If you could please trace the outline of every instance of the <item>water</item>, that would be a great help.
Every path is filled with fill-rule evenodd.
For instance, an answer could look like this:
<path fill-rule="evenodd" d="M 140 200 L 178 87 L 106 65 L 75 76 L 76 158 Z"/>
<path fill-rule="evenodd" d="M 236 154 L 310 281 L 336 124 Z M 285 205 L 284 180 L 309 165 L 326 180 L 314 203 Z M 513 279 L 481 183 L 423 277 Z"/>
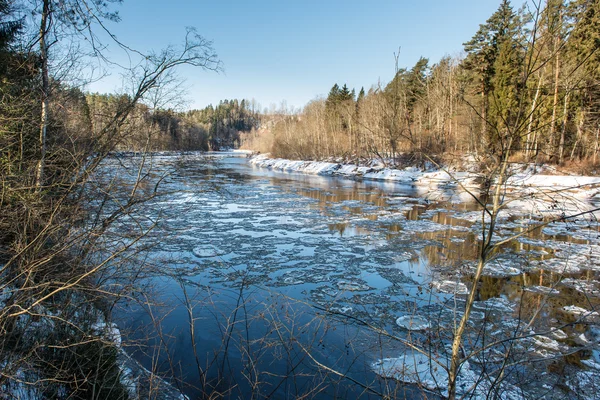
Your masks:
<path fill-rule="evenodd" d="M 436 371 L 447 364 L 447 345 L 464 304 L 477 255 L 481 225 L 476 203 L 442 201 L 411 186 L 275 172 L 252 167 L 243 156 L 213 154 L 211 161 L 197 155 L 155 157 L 152 166 L 152 177 L 142 190 L 152 191 L 159 176 L 164 194 L 138 208 L 138 225 L 158 224 L 142 241 L 150 247 L 144 253 L 146 269 L 152 272 L 144 280 L 153 286 L 151 305 L 123 302 L 116 313 L 120 327 L 129 332 L 129 351 L 148 368 L 167 375 L 193 399 L 213 392 L 229 398 L 271 397 L 377 398 L 382 394 L 410 398 L 437 391 L 447 377 Z M 600 241 L 597 222 L 584 220 L 552 224 L 507 244 L 489 265 L 477 289 L 478 297 L 465 342 L 465 354 L 475 352 L 461 381 L 465 392 L 476 376 L 484 377 L 480 390 L 500 389 L 518 396 L 517 386 L 540 397 L 564 396 L 598 375 L 596 315 L 590 314 L 599 304 Z M 442 365 L 420 378 L 421 385 L 403 385 L 380 376 L 398 377 L 398 365 L 380 360 L 397 360 L 413 346 L 417 346 Z M 497 232 L 502 239 L 529 226 L 528 216 L 513 212 L 501 217 Z M 506 381 L 495 382 L 496 370 L 504 366 Z M 127 221 L 117 229 L 136 230 L 136 224 Z M 478 351 L 499 338 L 499 344 Z M 401 380 L 415 382 L 406 372 Z"/>

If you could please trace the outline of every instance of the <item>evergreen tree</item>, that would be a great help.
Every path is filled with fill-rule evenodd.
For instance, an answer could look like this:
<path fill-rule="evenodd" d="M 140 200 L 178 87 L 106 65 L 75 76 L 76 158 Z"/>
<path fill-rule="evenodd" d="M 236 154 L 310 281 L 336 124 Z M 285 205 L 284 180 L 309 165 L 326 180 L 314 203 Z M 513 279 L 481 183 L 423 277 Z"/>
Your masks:
<path fill-rule="evenodd" d="M 339 103 L 341 96 L 341 88 L 340 90 L 338 83 L 334 84 L 329 93 L 327 98 L 326 103 L 328 107 L 331 107 Z"/>
<path fill-rule="evenodd" d="M 0 0 L 0 51 L 5 51 L 7 47 L 15 38 L 17 34 L 20 30 L 22 26 L 22 21 L 14 19 L 12 16 L 12 11 L 11 4 L 9 0 Z"/>
<path fill-rule="evenodd" d="M 576 59 L 577 63 L 582 65 L 586 72 L 590 74 L 595 78 L 600 78 L 600 2 L 593 0 L 574 0 L 569 7 L 569 12 L 572 22 L 573 28 L 569 38 L 569 46 L 570 55 Z"/>
<path fill-rule="evenodd" d="M 484 146 L 493 152 L 500 151 L 509 127 L 514 125 L 515 109 L 521 95 L 520 76 L 522 69 L 523 55 L 522 32 L 524 25 L 522 19 L 514 11 L 509 0 L 502 0 L 498 9 L 485 23 L 481 25 L 478 31 L 470 41 L 464 44 L 467 56 L 463 64 L 465 69 L 473 74 L 477 83 L 477 92 L 481 95 L 480 106 L 480 111 L 482 119 L 482 133 L 486 142 Z"/>
<path fill-rule="evenodd" d="M 406 75 L 407 104 L 408 109 L 412 111 L 417 101 L 424 96 L 425 91 L 428 69 L 428 59 L 421 56 L 420 58 L 411 70 Z"/>
<path fill-rule="evenodd" d="M 354 96 L 353 95 L 349 89 L 346 84 L 344 84 L 339 94 L 339 98 L 338 101 L 341 102 L 349 100 L 354 100 Z"/>
<path fill-rule="evenodd" d="M 575 78 L 573 86 L 579 89 L 573 91 L 572 112 L 575 117 L 575 131 L 570 155 L 571 160 L 578 153 L 581 157 L 592 156 L 596 161 L 600 150 L 599 138 L 600 134 L 600 82 L 600 2 L 591 0 L 576 0 L 571 2 L 567 11 L 571 29 L 565 52 L 569 61 L 570 77 Z M 585 130 L 584 126 L 597 127 Z"/>
<path fill-rule="evenodd" d="M 361 91 L 360 89 L 357 99 L 357 103 L 359 103 L 363 100 L 365 96 L 365 92 L 364 87 L 361 87 Z"/>

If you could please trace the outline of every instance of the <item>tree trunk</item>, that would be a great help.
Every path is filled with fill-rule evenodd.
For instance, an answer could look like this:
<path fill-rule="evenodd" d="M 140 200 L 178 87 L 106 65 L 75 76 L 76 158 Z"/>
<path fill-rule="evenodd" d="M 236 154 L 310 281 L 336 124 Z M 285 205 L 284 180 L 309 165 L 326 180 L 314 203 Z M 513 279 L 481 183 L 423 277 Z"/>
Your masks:
<path fill-rule="evenodd" d="M 525 157 L 528 161 L 531 150 L 533 141 L 532 138 L 532 130 L 534 115 L 536 109 L 539 96 L 544 73 L 544 69 L 541 70 L 535 95 L 533 100 L 527 129 L 526 142 Z"/>
<path fill-rule="evenodd" d="M 454 400 L 456 397 L 456 386 L 461 366 L 465 361 L 461 351 L 461 347 L 463 338 L 473 307 L 478 295 L 478 285 L 483 273 L 483 269 L 487 263 L 495 245 L 493 244 L 492 239 L 496 232 L 496 225 L 498 213 L 502 206 L 503 188 L 507 175 L 508 162 L 513 139 L 509 138 L 506 152 L 500 162 L 499 169 L 496 179 L 495 186 L 491 192 L 489 187 L 485 195 L 491 195 L 492 205 L 490 210 L 487 205 L 482 211 L 482 239 L 478 259 L 477 267 L 472 282 L 473 284 L 467 297 L 466 303 L 463 315 L 454 331 L 454 336 L 452 342 L 450 364 L 448 371 L 448 400 Z M 489 224 L 485 224 L 486 216 L 486 211 L 489 215 Z M 494 175 L 488 177 L 492 182 L 494 179 Z"/>
<path fill-rule="evenodd" d="M 594 153 L 593 160 L 593 164 L 595 165 L 597 161 L 597 156 L 599 149 L 600 145 L 599 141 L 600 131 L 600 124 L 599 124 L 596 131 L 596 136 Z"/>
<path fill-rule="evenodd" d="M 484 142 L 488 140 L 487 135 L 487 122 L 488 124 L 487 117 L 487 94 L 485 90 L 483 90 L 482 93 L 482 103 L 481 120 L 483 125 L 482 126 L 482 137 L 484 138 Z M 487 145 L 489 143 L 486 143 L 486 147 Z"/>
<path fill-rule="evenodd" d="M 558 102 L 559 89 L 560 67 L 560 36 L 556 36 L 554 49 L 555 53 L 555 75 L 554 90 L 553 105 L 551 122 L 550 129 L 550 143 L 551 149 L 550 149 L 552 156 L 554 153 L 554 139 L 556 122 L 556 118 Z M 560 19 L 562 22 L 562 17 Z"/>
<path fill-rule="evenodd" d="M 563 121 L 561 131 L 559 146 L 559 164 L 563 164 L 564 154 L 565 140 L 567 120 L 568 118 L 567 112 L 568 108 L 569 95 L 568 91 L 564 98 L 563 113 Z"/>
<path fill-rule="evenodd" d="M 40 146 L 40 158 L 38 162 L 36 178 L 36 186 L 38 190 L 44 185 L 44 174 L 46 150 L 47 128 L 48 123 L 49 93 L 48 51 L 47 36 L 50 23 L 50 0 L 44 0 L 39 33 L 40 50 L 42 85 L 41 91 L 42 95 L 41 104 L 40 134 L 39 138 Z"/>
<path fill-rule="evenodd" d="M 570 154 L 570 161 L 574 160 L 577 147 L 582 140 L 582 136 L 583 126 L 585 118 L 585 111 L 582 111 L 581 114 L 579 121 L 577 125 L 577 137 Z M 580 156 L 581 158 L 581 153 Z"/>

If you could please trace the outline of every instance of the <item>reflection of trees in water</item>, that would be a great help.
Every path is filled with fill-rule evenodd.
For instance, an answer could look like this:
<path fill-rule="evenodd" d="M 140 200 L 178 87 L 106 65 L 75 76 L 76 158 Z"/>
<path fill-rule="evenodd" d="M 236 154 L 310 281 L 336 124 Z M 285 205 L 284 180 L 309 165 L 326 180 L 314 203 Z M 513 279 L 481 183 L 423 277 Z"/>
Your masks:
<path fill-rule="evenodd" d="M 493 298 L 498 297 L 502 294 L 507 282 L 511 278 L 496 278 L 483 276 L 481 280 L 479 286 L 479 300 L 484 301 Z"/>
<path fill-rule="evenodd" d="M 390 206 L 383 192 L 379 190 L 375 192 L 368 192 L 363 189 L 355 188 L 351 189 L 347 188 L 328 188 L 324 190 L 299 189 L 295 192 L 301 195 L 307 197 L 317 200 L 320 208 L 325 208 L 332 203 L 340 203 L 346 201 L 353 201 L 360 202 L 361 206 L 350 206 L 348 211 L 353 211 L 356 213 L 362 213 L 364 204 L 367 204 L 376 206 L 380 208 L 386 208 Z"/>
<path fill-rule="evenodd" d="M 476 258 L 478 249 L 477 245 L 473 242 L 474 238 L 474 234 L 467 234 L 464 241 L 451 240 L 457 236 L 455 231 L 449 230 L 439 232 L 432 232 L 420 233 L 418 236 L 423 239 L 436 241 L 439 244 L 424 247 L 421 251 L 422 258 L 430 265 L 441 267 L 445 269 L 450 269 L 452 273 L 456 272 L 466 264 Z"/>
<path fill-rule="evenodd" d="M 345 231 L 348 226 L 348 223 L 334 223 L 332 224 L 328 224 L 329 229 L 332 231 L 336 231 L 341 235 L 339 236 L 343 236 Z"/>

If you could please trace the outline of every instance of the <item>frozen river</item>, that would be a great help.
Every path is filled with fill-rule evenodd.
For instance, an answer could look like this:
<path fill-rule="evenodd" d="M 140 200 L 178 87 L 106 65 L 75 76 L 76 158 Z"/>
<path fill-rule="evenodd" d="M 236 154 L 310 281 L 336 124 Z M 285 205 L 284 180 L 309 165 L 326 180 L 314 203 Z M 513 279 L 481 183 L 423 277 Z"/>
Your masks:
<path fill-rule="evenodd" d="M 208 159 L 197 155 L 154 157 L 153 180 L 164 175 L 160 189 L 171 194 L 148 201 L 140 211 L 158 224 L 144 240 L 149 249 L 143 254 L 152 276 L 145 280 L 152 286 L 151 306 L 139 307 L 133 303 L 123 304 L 116 314 L 120 326 L 133 344 L 127 349 L 148 368 L 175 378 L 190 398 L 217 392 L 228 398 L 378 398 L 384 393 L 396 398 L 421 398 L 423 393 L 444 393 L 447 346 L 462 310 L 478 250 L 481 222 L 476 204 L 452 193 L 427 193 L 414 186 L 275 172 L 254 167 L 240 154 L 214 154 Z M 529 393 L 537 398 L 561 398 L 599 383 L 598 323 L 600 252 L 597 220 L 586 218 L 571 223 L 557 222 L 510 243 L 486 268 L 465 342 L 464 355 L 472 355 L 462 372 L 458 391 L 480 394 L 490 392 L 518 399 Z M 526 213 L 513 212 L 502 217 L 497 232 L 501 239 L 526 228 L 530 222 Z M 400 385 L 399 380 L 415 384 Z"/>

